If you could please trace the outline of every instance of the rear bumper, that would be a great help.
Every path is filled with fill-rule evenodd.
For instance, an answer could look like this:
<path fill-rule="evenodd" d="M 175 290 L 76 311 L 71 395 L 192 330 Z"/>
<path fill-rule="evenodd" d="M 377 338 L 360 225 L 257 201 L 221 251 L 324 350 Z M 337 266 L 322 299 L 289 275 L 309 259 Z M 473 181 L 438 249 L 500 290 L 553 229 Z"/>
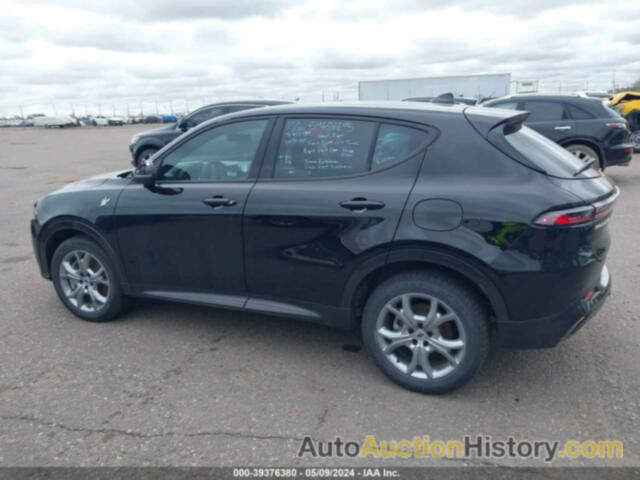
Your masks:
<path fill-rule="evenodd" d="M 627 165 L 631 162 L 633 155 L 634 149 L 634 145 L 631 143 L 626 143 L 624 144 L 620 144 L 606 148 L 605 151 L 605 167 L 613 166 L 618 165 Z"/>
<path fill-rule="evenodd" d="M 496 327 L 496 332 L 498 343 L 508 348 L 546 348 L 553 347 L 576 332 L 589 320 L 595 316 L 602 307 L 611 292 L 611 279 L 606 265 L 602 271 L 599 282 L 592 297 L 588 300 L 581 299 L 569 308 L 559 314 L 527 321 L 515 321 L 497 322 Z"/>

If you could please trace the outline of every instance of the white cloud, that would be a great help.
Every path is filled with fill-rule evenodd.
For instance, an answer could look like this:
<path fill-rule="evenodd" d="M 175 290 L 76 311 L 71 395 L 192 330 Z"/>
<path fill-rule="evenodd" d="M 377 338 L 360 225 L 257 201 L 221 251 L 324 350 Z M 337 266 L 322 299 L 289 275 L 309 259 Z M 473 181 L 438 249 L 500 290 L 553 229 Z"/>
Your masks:
<path fill-rule="evenodd" d="M 111 1 L 61 0 L 54 2 L 18 0 L 3 3 L 0 31 L 0 115 L 16 113 L 21 105 L 27 111 L 58 109 L 63 112 L 73 106 L 107 104 L 122 109 L 126 102 L 132 104 L 190 100 L 190 106 L 223 98 L 242 96 L 318 100 L 323 93 L 340 92 L 342 98 L 354 98 L 358 80 L 470 73 L 511 72 L 514 78 L 564 82 L 565 88 L 583 88 L 588 81 L 591 88 L 608 88 L 614 71 L 619 83 L 640 78 L 640 60 L 636 54 L 640 41 L 637 26 L 628 20 L 640 16 L 638 1 L 628 0 L 612 3 L 607 0 L 578 1 L 472 0 L 445 2 L 430 0 L 305 0 L 258 0 L 251 2 L 232 0 L 119 0 Z"/>

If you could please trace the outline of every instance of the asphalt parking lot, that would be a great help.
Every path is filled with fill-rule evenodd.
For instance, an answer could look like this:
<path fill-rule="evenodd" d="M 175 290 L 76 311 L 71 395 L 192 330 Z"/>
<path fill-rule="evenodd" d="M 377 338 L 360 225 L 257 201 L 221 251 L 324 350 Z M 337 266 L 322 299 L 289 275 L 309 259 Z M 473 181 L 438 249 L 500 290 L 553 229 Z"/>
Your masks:
<path fill-rule="evenodd" d="M 0 129 L 0 461 L 1 465 L 259 465 L 356 464 L 352 459 L 312 461 L 295 457 L 302 438 L 308 435 L 319 440 L 332 440 L 337 436 L 358 441 L 370 434 L 389 439 L 411 438 L 426 434 L 435 439 L 458 438 L 465 434 L 552 440 L 620 439 L 625 443 L 623 460 L 580 460 L 583 465 L 640 465 L 640 371 L 640 221 L 640 154 L 629 168 L 613 168 L 607 171 L 623 191 L 610 226 L 613 244 L 608 261 L 615 291 L 599 315 L 578 334 L 556 349 L 537 351 L 494 350 L 479 375 L 463 389 L 443 397 L 430 397 L 408 392 L 389 382 L 367 358 L 364 351 L 346 347 L 360 344 L 356 335 L 284 319 L 160 302 L 137 302 L 127 315 L 109 324 L 92 324 L 75 319 L 59 302 L 51 284 L 40 277 L 32 252 L 29 225 L 34 200 L 72 180 L 129 167 L 128 139 L 149 126 L 136 126 L 54 130 L 34 129 Z M 461 465 L 488 461 L 413 460 L 414 464 Z M 501 465 L 539 464 L 535 461 L 491 460 Z M 567 460 L 557 460 L 556 465 L 575 465 Z M 405 459 L 383 463 L 410 464 Z"/>

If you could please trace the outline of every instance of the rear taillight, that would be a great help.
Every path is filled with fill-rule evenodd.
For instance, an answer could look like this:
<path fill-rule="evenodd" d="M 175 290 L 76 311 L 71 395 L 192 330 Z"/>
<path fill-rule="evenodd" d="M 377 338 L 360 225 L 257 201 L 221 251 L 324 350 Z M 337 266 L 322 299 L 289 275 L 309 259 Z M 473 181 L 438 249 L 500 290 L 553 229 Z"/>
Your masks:
<path fill-rule="evenodd" d="M 544 226 L 567 226 L 583 224 L 604 219 L 612 213 L 614 203 L 619 194 L 618 188 L 616 186 L 614 193 L 604 200 L 597 202 L 592 205 L 576 208 L 550 211 L 542 214 L 534 220 L 533 224 Z"/>
<path fill-rule="evenodd" d="M 535 224 L 545 226 L 560 226 L 575 225 L 589 222 L 594 220 L 596 211 L 595 207 L 589 206 L 590 207 L 585 207 L 547 212 L 539 216 L 534 222 Z"/>
<path fill-rule="evenodd" d="M 628 127 L 627 126 L 626 122 L 608 122 L 610 123 L 606 123 L 606 126 L 610 128 L 617 129 L 625 129 Z"/>

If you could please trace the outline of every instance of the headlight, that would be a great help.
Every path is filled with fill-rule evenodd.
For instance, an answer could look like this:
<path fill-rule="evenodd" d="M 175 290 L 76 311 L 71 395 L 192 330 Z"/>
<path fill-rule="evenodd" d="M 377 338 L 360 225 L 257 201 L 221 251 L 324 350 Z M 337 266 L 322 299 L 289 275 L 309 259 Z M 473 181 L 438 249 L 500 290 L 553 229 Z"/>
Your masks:
<path fill-rule="evenodd" d="M 140 137 L 138 136 L 133 136 L 130 141 L 130 145 L 135 145 L 140 139 Z"/>

